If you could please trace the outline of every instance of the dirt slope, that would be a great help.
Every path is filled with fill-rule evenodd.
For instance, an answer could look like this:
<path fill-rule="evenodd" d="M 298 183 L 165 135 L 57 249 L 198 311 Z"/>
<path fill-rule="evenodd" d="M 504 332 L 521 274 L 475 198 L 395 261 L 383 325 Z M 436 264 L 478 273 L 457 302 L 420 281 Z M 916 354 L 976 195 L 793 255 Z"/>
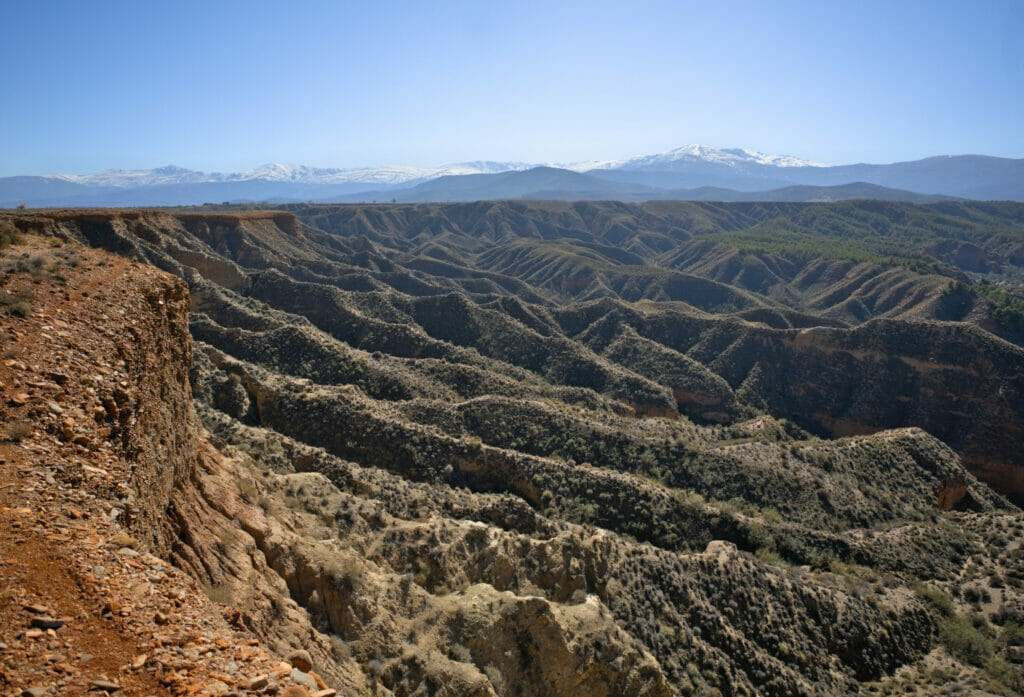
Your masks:
<path fill-rule="evenodd" d="M 281 690 L 293 684 L 290 671 L 238 622 L 237 612 L 210 602 L 195 579 L 168 561 L 183 544 L 203 544 L 200 538 L 183 541 L 168 524 L 166 503 L 173 493 L 196 500 L 197 463 L 217 461 L 202 438 L 193 414 L 187 379 L 191 351 L 186 322 L 188 298 L 183 283 L 150 267 L 83 248 L 57 248 L 38 238 L 4 251 L 5 264 L 28 260 L 29 272 L 8 274 L 3 298 L 20 297 L 26 305 L 0 319 L 4 358 L 0 366 L 0 398 L 4 438 L 0 451 L 0 694 L 74 695 L 106 691 L 124 695 L 258 694 L 271 684 Z"/>

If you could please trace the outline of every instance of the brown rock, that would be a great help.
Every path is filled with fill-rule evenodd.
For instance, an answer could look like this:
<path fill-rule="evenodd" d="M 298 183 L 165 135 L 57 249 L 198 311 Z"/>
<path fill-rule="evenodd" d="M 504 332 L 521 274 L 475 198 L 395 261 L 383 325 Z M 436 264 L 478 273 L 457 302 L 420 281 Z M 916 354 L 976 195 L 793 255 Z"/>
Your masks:
<path fill-rule="evenodd" d="M 58 619 L 43 615 L 32 618 L 31 623 L 32 627 L 40 629 L 59 629 L 64 626 L 65 623 L 63 619 Z"/>
<path fill-rule="evenodd" d="M 313 667 L 311 657 L 308 651 L 300 649 L 291 653 L 286 659 L 291 666 L 307 673 L 311 671 Z"/>
<path fill-rule="evenodd" d="M 115 692 L 121 689 L 119 685 L 108 680 L 99 679 L 91 682 L 90 685 L 90 691 L 96 691 L 101 690 L 109 692 Z"/>
<path fill-rule="evenodd" d="M 290 686 L 282 693 L 282 697 L 311 697 L 310 694 L 306 688 L 301 686 Z"/>
<path fill-rule="evenodd" d="M 322 690 L 329 689 L 327 685 L 319 674 L 312 671 L 308 671 L 309 675 L 314 679 L 317 685 L 318 689 Z"/>
<path fill-rule="evenodd" d="M 229 691 L 229 686 L 220 680 L 215 679 L 203 686 L 203 692 L 214 695 L 223 695 Z"/>
<path fill-rule="evenodd" d="M 117 546 L 121 548 L 127 547 L 134 549 L 138 547 L 138 541 L 131 536 L 124 533 L 119 533 L 112 537 L 112 542 Z"/>
<path fill-rule="evenodd" d="M 243 685 L 244 689 L 252 691 L 258 691 L 264 689 L 269 683 L 269 678 L 265 674 L 251 679 Z"/>
<path fill-rule="evenodd" d="M 967 493 L 967 486 L 963 479 L 957 478 L 945 478 L 936 488 L 936 507 L 940 510 L 947 511 L 952 509 Z"/>

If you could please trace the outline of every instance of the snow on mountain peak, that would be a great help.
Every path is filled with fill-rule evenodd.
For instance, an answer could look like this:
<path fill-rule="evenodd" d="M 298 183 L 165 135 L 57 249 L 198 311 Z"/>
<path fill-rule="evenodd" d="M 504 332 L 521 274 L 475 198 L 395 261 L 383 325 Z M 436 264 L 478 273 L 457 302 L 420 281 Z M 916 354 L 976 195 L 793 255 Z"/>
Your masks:
<path fill-rule="evenodd" d="M 449 164 L 431 168 L 396 165 L 355 168 L 321 168 L 279 163 L 267 163 L 246 171 L 231 173 L 207 173 L 171 165 L 149 170 L 126 170 L 114 169 L 86 175 L 54 175 L 53 178 L 95 187 L 130 188 L 182 184 L 260 181 L 315 185 L 344 184 L 366 184 L 386 186 L 415 183 L 448 175 L 483 174 L 526 170 L 539 165 L 519 162 L 474 161 Z M 785 155 L 770 155 L 748 149 L 718 149 L 700 145 L 688 145 L 658 154 L 637 156 L 623 159 L 546 165 L 582 172 L 597 169 L 671 169 L 693 163 L 706 163 L 734 167 L 753 165 L 783 167 L 826 166 Z"/>
<path fill-rule="evenodd" d="M 782 167 L 820 167 L 827 166 L 787 155 L 770 155 L 756 151 L 744 149 L 718 149 L 696 144 L 691 144 L 653 155 L 640 155 L 624 159 L 600 161 L 588 161 L 561 166 L 580 172 L 597 169 L 636 169 L 662 166 L 671 167 L 686 163 L 703 162 L 735 167 L 749 164 Z"/>

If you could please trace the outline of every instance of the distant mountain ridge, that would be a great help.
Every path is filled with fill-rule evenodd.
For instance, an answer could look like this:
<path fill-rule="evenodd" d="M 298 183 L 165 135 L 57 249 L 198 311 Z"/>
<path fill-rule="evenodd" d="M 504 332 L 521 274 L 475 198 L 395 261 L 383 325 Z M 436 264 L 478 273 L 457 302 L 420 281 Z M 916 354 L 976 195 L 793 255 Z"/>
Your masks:
<path fill-rule="evenodd" d="M 526 163 L 478 161 L 445 165 L 434 168 L 421 168 L 397 165 L 350 169 L 322 168 L 276 163 L 270 163 L 238 173 L 206 173 L 170 165 L 150 170 L 111 170 L 85 175 L 54 174 L 52 178 L 88 186 L 110 186 L 122 188 L 177 184 L 238 182 L 246 181 L 293 182 L 312 184 L 364 183 L 397 184 L 445 176 L 502 172 L 530 168 Z"/>
<path fill-rule="evenodd" d="M 628 170 L 674 168 L 695 162 L 710 162 L 734 167 L 753 164 L 778 167 L 827 167 L 827 165 L 817 163 L 786 155 L 771 155 L 746 149 L 717 149 L 695 144 L 652 155 L 640 155 L 616 160 L 592 161 L 564 165 L 564 168 L 582 172 L 597 170 L 624 169 Z"/>
<path fill-rule="evenodd" d="M 539 167 L 530 170 L 489 174 L 439 177 L 405 189 L 361 192 L 335 197 L 331 202 L 360 203 L 377 200 L 400 203 L 467 202 L 482 200 L 616 200 L 630 202 L 670 200 L 737 202 L 827 202 L 862 198 L 920 203 L 933 203 L 958 197 L 919 193 L 861 182 L 831 186 L 794 185 L 765 191 L 746 191 L 710 186 L 682 189 L 662 189 L 637 183 L 616 182 L 598 177 L 594 171 L 583 173 L 548 167 Z"/>
<path fill-rule="evenodd" d="M 0 207 L 123 206 L 196 205 L 209 202 L 362 202 L 393 199 L 408 202 L 486 200 L 493 199 L 640 200 L 809 201 L 862 197 L 923 202 L 952 198 L 1024 201 L 1024 160 L 974 155 L 942 156 L 907 162 L 829 166 L 785 155 L 771 155 L 747 149 L 718 149 L 692 144 L 659 154 L 554 165 L 536 165 L 519 162 L 474 161 L 427 168 L 396 165 L 342 169 L 272 163 L 236 173 L 206 173 L 170 165 L 150 170 L 114 170 L 82 175 L 19 176 L 0 178 Z"/>

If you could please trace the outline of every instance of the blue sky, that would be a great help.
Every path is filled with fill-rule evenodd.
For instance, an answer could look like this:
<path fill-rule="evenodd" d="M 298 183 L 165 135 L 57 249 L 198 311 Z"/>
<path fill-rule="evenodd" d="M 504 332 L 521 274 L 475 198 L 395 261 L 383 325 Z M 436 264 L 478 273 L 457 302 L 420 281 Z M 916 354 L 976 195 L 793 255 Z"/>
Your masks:
<path fill-rule="evenodd" d="M 844 2 L 473 2 L 226 2 L 35 2 L 0 0 L 5 29 L 0 46 L 0 175 L 95 171 L 107 168 L 148 168 L 172 163 L 202 170 L 236 171 L 271 161 L 343 167 L 392 163 L 428 165 L 477 159 L 559 162 L 657 152 L 690 143 L 790 154 L 828 163 L 888 162 L 940 154 L 975 153 L 1024 158 L 1024 3 L 1017 0 Z"/>

